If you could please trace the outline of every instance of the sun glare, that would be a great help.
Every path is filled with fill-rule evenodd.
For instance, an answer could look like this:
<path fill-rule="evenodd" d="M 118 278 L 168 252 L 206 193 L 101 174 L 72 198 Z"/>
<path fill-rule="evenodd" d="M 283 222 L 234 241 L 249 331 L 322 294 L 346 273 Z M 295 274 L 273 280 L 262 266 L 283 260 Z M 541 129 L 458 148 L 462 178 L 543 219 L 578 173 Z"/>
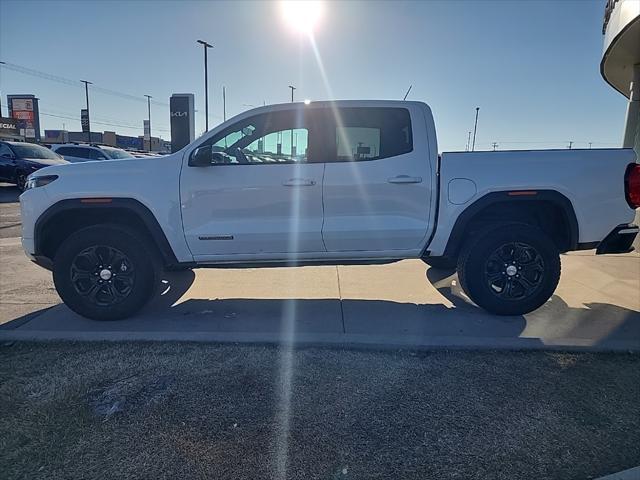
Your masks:
<path fill-rule="evenodd" d="M 286 23 L 294 29 L 301 33 L 311 34 L 321 17 L 323 12 L 323 7 L 322 2 L 309 0 L 288 0 L 281 2 L 282 13 Z"/>

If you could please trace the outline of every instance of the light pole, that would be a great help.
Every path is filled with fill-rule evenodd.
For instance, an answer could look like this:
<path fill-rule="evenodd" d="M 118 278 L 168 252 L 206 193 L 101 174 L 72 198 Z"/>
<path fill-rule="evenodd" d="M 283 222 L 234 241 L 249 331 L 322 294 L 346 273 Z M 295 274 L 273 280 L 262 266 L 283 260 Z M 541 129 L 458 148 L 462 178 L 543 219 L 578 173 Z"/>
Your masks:
<path fill-rule="evenodd" d="M 147 97 L 148 109 L 148 120 L 149 140 L 149 153 L 151 150 L 151 119 L 150 104 L 150 100 L 153 96 L 145 94 L 144 96 Z"/>
<path fill-rule="evenodd" d="M 476 135 L 478 120 L 478 115 L 480 107 L 476 107 L 476 112 L 474 129 L 473 136 L 472 151 L 476 150 L 475 149 Z"/>
<path fill-rule="evenodd" d="M 81 82 L 85 84 L 85 88 L 86 104 L 87 118 L 88 142 L 90 145 L 91 141 L 91 134 L 90 121 L 89 106 L 88 85 L 93 83 L 92 82 L 84 80 L 80 80 Z"/>
<path fill-rule="evenodd" d="M 2 97 L 0 93 L 0 117 L 2 117 Z M 7 62 L 1 61 L 0 60 L 0 65 L 3 65 Z"/>
<path fill-rule="evenodd" d="M 203 45 L 204 53 L 204 71 L 205 93 L 205 132 L 208 131 L 208 75 L 207 54 L 207 48 L 213 48 L 213 46 L 206 42 L 202 40 L 197 40 L 197 44 L 198 43 Z"/>
<path fill-rule="evenodd" d="M 294 100 L 294 92 L 296 89 L 296 87 L 295 87 L 291 85 L 287 86 L 291 89 L 291 101 L 293 104 Z M 290 147 L 291 151 L 291 157 L 293 157 L 293 130 L 292 128 L 291 133 Z"/>

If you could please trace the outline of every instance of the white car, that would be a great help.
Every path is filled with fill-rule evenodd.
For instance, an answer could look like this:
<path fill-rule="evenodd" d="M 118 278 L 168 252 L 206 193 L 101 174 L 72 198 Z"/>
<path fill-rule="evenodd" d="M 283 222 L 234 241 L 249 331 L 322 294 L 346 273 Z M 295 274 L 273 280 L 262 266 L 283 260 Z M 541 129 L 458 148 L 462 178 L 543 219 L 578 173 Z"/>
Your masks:
<path fill-rule="evenodd" d="M 126 159 L 136 158 L 128 152 L 122 149 L 105 145 L 91 144 L 68 143 L 66 144 L 55 144 L 51 146 L 52 150 L 62 156 L 68 161 L 72 163 L 103 160 Z"/>
<path fill-rule="evenodd" d="M 628 252 L 639 228 L 631 223 L 640 204 L 640 169 L 632 149 L 613 149 L 474 152 L 439 153 L 432 111 L 425 103 L 389 101 L 340 101 L 268 106 L 247 111 L 208 132 L 178 152 L 150 161 L 144 159 L 47 167 L 31 175 L 21 200 L 23 248 L 35 262 L 52 270 L 57 291 L 70 309 L 93 319 L 125 318 L 141 308 L 152 295 L 159 268 L 173 269 L 387 263 L 409 258 L 421 259 L 434 266 L 457 268 L 461 286 L 476 304 L 497 315 L 527 314 L 548 301 L 559 281 L 561 252 L 597 248 L 597 253 Z"/>

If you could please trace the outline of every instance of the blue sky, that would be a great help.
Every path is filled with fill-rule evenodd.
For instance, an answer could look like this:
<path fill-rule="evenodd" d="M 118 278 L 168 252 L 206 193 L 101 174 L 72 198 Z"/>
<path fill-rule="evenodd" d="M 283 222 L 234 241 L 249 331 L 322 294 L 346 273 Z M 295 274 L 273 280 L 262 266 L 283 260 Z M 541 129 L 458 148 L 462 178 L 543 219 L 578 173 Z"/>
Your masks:
<path fill-rule="evenodd" d="M 565 147 L 571 139 L 576 147 L 608 147 L 620 145 L 625 113 L 625 98 L 608 86 L 600 76 L 604 0 L 563 1 L 325 2 L 323 16 L 315 30 L 315 39 L 329 85 L 325 83 L 309 41 L 284 23 L 278 3 L 265 2 L 75 1 L 69 2 L 0 0 L 0 60 L 72 80 L 88 79 L 98 86 L 139 97 L 142 102 L 91 91 L 92 130 L 113 130 L 126 135 L 141 135 L 146 112 L 145 93 L 167 106 L 152 105 L 152 133 L 169 139 L 168 97 L 173 93 L 193 92 L 196 96 L 196 132 L 204 130 L 203 52 L 195 39 L 202 38 L 215 46 L 209 53 L 210 127 L 222 121 L 222 85 L 227 89 L 227 118 L 255 105 L 290 101 L 289 85 L 296 85 L 296 99 L 400 99 L 410 85 L 414 85 L 408 99 L 428 102 L 434 111 L 441 150 L 464 150 L 468 131 L 472 129 L 476 106 L 481 107 L 476 149 L 489 149 L 495 140 L 501 149 Z M 32 93 L 41 98 L 41 123 L 43 128 L 80 130 L 79 112 L 84 106 L 84 90 L 77 87 L 0 67 L 0 90 L 4 113 L 7 94 Z M 97 121 L 134 127 L 99 125 Z"/>

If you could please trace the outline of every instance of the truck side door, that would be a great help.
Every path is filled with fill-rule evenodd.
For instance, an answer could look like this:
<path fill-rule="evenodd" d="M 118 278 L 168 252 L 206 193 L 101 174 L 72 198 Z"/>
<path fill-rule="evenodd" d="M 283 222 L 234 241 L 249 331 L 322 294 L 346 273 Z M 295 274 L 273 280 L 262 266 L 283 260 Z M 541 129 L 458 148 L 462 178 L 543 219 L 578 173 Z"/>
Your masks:
<path fill-rule="evenodd" d="M 215 261 L 226 255 L 265 255 L 271 259 L 286 259 L 289 254 L 324 252 L 321 232 L 323 216 L 322 193 L 323 163 L 313 163 L 312 147 L 317 138 L 315 129 L 300 110 L 294 109 L 257 115 L 233 124 L 206 140 L 201 146 L 210 145 L 214 153 L 214 163 L 205 167 L 189 166 L 186 159 L 181 173 L 180 190 L 183 224 L 186 240 L 196 261 Z"/>
<path fill-rule="evenodd" d="M 429 163 L 429 150 L 424 116 L 418 107 L 408 106 L 402 108 L 388 107 L 339 107 L 335 111 L 331 135 L 335 142 L 335 147 L 330 155 L 331 161 L 326 164 L 323 188 L 324 212 L 323 239 L 327 252 L 409 250 L 419 248 L 429 230 L 430 206 L 432 196 L 431 167 Z"/>

